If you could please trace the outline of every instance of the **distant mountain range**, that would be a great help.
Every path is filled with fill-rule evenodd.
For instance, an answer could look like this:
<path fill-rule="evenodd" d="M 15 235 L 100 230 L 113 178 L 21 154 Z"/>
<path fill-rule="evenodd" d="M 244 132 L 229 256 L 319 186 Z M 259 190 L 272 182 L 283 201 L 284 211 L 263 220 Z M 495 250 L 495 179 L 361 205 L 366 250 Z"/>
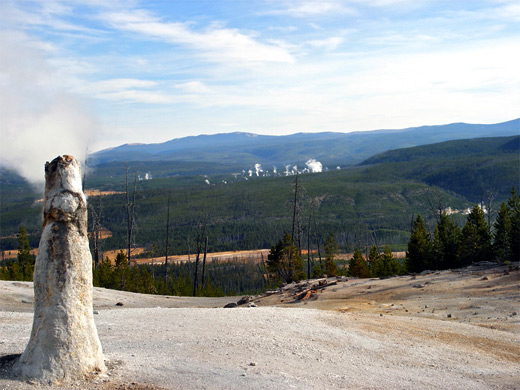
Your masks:
<path fill-rule="evenodd" d="M 211 135 L 203 135 L 180 138 L 157 144 L 127 144 L 97 152 L 89 156 L 89 165 L 96 166 L 111 162 L 142 161 L 166 161 L 203 162 L 238 166 L 257 163 L 281 166 L 288 164 L 303 164 L 310 159 L 316 159 L 324 164 L 353 165 L 361 162 L 374 155 L 388 150 L 437 143 L 449 140 L 520 135 L 520 119 L 494 124 L 478 124 L 456 123 L 444 125 L 416 127 L 398 130 L 381 130 L 346 133 L 323 132 L 319 133 L 300 133 L 284 136 L 267 136 L 240 132 Z"/>

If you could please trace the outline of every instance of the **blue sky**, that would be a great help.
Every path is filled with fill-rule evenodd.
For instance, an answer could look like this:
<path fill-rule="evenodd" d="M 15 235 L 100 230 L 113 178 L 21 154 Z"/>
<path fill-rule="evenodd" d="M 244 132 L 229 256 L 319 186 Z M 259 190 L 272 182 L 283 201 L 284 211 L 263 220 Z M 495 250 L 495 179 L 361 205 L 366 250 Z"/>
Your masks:
<path fill-rule="evenodd" d="M 158 142 L 189 135 L 239 131 L 267 134 L 330 131 L 343 132 L 457 122 L 492 123 L 520 117 L 520 2 L 516 0 L 437 0 L 275 0 L 107 1 L 1 0 L 0 5 L 0 71 L 2 131 L 10 146 L 1 149 L 2 162 L 16 160 L 22 146 L 32 145 L 50 158 L 59 153 L 79 153 L 88 146 L 90 151 L 129 142 Z"/>

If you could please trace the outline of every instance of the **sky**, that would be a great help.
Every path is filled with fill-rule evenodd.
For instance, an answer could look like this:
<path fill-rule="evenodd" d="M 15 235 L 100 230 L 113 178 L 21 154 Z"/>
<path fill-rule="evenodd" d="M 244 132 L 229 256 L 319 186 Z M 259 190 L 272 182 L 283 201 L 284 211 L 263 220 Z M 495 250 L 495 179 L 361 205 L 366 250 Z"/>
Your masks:
<path fill-rule="evenodd" d="M 495 123 L 520 117 L 520 2 L 516 0 L 176 0 L 165 1 L 107 0 L 64 1 L 56 0 L 0 0 L 0 92 L 1 136 L 0 163 L 17 169 L 27 177 L 41 177 L 43 163 L 62 153 L 78 155 L 125 143 L 153 143 L 186 136 L 239 131 L 273 135 L 328 131 L 343 132 L 400 128 L 458 122 Z"/>

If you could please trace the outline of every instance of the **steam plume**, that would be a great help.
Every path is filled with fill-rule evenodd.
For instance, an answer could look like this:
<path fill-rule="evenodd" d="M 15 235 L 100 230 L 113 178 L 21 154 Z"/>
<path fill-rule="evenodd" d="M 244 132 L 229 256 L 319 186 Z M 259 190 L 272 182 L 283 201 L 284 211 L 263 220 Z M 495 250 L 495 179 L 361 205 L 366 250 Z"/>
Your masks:
<path fill-rule="evenodd" d="M 322 172 L 323 170 L 323 168 L 322 163 L 314 159 L 309 159 L 306 163 L 306 165 L 309 171 L 312 173 Z"/>
<path fill-rule="evenodd" d="M 63 85 L 64 81 L 46 58 L 46 52 L 40 43 L 19 32 L 7 31 L 2 36 L 0 40 L 0 63 L 0 116 L 2 120 L 2 142 L 0 142 L 0 165 L 14 169 L 32 183 L 43 183 L 44 177 L 43 169 L 45 162 L 59 155 L 66 154 L 74 155 L 79 161 L 83 161 L 87 148 L 87 142 L 96 126 L 92 116 L 84 108 L 84 102 L 64 90 Z"/>

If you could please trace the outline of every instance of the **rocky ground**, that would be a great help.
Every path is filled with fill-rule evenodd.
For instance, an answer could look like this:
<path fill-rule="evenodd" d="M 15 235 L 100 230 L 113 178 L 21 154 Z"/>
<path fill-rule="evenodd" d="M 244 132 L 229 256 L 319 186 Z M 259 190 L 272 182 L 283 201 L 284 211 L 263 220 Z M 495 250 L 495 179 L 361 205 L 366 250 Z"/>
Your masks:
<path fill-rule="evenodd" d="M 465 269 L 383 279 L 323 279 L 289 285 L 265 295 L 242 300 L 241 305 L 235 305 L 241 297 L 213 298 L 188 298 L 141 295 L 95 288 L 94 299 L 95 319 L 109 369 L 108 373 L 79 382 L 63 385 L 64 389 L 142 390 L 163 389 L 376 389 L 432 388 L 469 389 L 520 389 L 520 272 L 516 263 L 506 267 L 483 263 Z M 56 388 L 11 377 L 10 366 L 27 344 L 32 324 L 32 283 L 0 281 L 0 389 Z"/>

